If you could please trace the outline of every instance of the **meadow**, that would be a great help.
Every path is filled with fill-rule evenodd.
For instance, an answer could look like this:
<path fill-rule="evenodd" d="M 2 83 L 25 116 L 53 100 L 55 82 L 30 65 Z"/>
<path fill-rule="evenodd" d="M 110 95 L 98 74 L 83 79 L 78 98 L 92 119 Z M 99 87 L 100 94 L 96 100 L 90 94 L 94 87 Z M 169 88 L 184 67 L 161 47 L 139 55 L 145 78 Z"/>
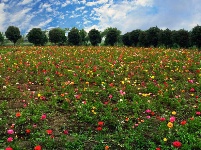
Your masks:
<path fill-rule="evenodd" d="M 5 150 L 68 150 L 72 149 L 79 150 L 169 150 L 179 149 L 186 150 L 197 150 L 201 148 L 201 52 L 196 50 L 178 49 L 119 47 L 59 47 L 53 46 L 37 47 L 36 46 L 18 47 L 0 47 L 0 149 Z"/>

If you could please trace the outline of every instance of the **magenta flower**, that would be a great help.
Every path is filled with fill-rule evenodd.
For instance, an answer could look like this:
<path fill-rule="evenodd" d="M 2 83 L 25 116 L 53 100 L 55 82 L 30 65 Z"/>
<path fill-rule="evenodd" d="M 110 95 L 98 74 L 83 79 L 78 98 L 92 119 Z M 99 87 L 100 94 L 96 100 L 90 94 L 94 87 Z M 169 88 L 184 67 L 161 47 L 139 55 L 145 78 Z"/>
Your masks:
<path fill-rule="evenodd" d="M 8 137 L 7 140 L 7 142 L 12 142 L 13 140 L 13 138 L 12 137 Z"/>
<path fill-rule="evenodd" d="M 110 93 L 109 98 L 111 99 L 113 97 Z"/>
<path fill-rule="evenodd" d="M 119 91 L 121 96 L 125 95 L 126 93 L 121 90 Z"/>
<path fill-rule="evenodd" d="M 10 129 L 6 131 L 8 132 L 6 133 L 10 134 L 14 134 L 14 131 L 11 129 Z"/>
<path fill-rule="evenodd" d="M 41 116 L 41 120 L 45 120 L 46 118 L 46 114 L 44 114 Z"/>
<path fill-rule="evenodd" d="M 151 111 L 152 110 L 148 109 L 144 112 L 149 113 L 151 113 Z"/>
<path fill-rule="evenodd" d="M 173 116 L 170 117 L 170 122 L 173 122 L 177 119 Z"/>
<path fill-rule="evenodd" d="M 197 111 L 199 112 L 196 112 L 196 115 L 201 115 L 201 112 Z"/>

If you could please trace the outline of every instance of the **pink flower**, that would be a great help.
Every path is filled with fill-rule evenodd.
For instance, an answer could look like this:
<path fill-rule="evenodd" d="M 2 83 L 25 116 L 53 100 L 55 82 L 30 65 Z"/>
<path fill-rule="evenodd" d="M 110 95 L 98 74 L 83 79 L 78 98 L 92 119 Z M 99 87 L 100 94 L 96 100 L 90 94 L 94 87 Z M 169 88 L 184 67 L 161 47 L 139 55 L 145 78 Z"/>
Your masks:
<path fill-rule="evenodd" d="M 152 118 L 150 116 L 146 116 L 147 120 L 148 119 Z"/>
<path fill-rule="evenodd" d="M 46 118 L 46 114 L 44 114 L 41 116 L 41 120 L 45 120 Z"/>
<path fill-rule="evenodd" d="M 67 135 L 68 134 L 68 130 L 64 130 L 63 133 Z"/>
<path fill-rule="evenodd" d="M 151 111 L 152 110 L 148 109 L 144 112 L 149 113 L 151 113 Z"/>
<path fill-rule="evenodd" d="M 113 97 L 110 93 L 109 98 L 111 99 Z"/>
<path fill-rule="evenodd" d="M 12 142 L 13 140 L 13 138 L 12 137 L 8 137 L 7 142 Z"/>
<path fill-rule="evenodd" d="M 201 115 L 201 112 L 196 112 L 196 115 Z"/>
<path fill-rule="evenodd" d="M 170 118 L 170 122 L 173 122 L 177 119 L 173 116 L 171 117 Z"/>
<path fill-rule="evenodd" d="M 126 93 L 121 90 L 118 92 L 120 92 L 120 96 L 121 94 L 122 96 L 126 94 Z"/>
<path fill-rule="evenodd" d="M 190 92 L 195 92 L 195 90 L 196 89 L 192 88 L 191 87 Z"/>
<path fill-rule="evenodd" d="M 9 147 L 8 147 L 4 150 L 13 150 L 13 148 Z"/>
<path fill-rule="evenodd" d="M 160 121 L 165 121 L 165 119 L 166 118 L 162 117 L 161 116 Z"/>
<path fill-rule="evenodd" d="M 8 132 L 6 133 L 10 134 L 14 134 L 14 131 L 11 129 L 10 129 L 6 131 Z"/>

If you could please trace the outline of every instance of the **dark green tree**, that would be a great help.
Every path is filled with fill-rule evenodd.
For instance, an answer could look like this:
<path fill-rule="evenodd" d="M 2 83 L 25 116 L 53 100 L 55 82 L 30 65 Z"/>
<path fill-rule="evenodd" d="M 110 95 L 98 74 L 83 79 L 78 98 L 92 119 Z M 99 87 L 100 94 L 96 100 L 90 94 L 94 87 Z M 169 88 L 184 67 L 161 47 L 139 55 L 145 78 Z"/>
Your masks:
<path fill-rule="evenodd" d="M 133 46 L 137 46 L 139 42 L 139 36 L 142 31 L 143 30 L 137 29 L 130 32 L 130 39 Z"/>
<path fill-rule="evenodd" d="M 76 28 L 72 28 L 68 34 L 68 41 L 70 45 L 77 45 L 75 46 L 80 45 L 81 41 L 81 37 L 79 33 L 79 30 Z"/>
<path fill-rule="evenodd" d="M 130 38 L 130 32 L 125 33 L 122 37 L 122 41 L 125 46 L 131 46 L 132 44 L 132 42 Z"/>
<path fill-rule="evenodd" d="M 102 33 L 106 32 L 105 43 L 105 45 L 109 45 L 114 46 L 114 44 L 118 42 L 120 38 L 121 31 L 116 28 L 108 28 Z M 103 33 L 102 35 L 104 35 Z"/>
<path fill-rule="evenodd" d="M 3 33 L 0 32 L 0 45 L 2 45 L 4 41 L 4 37 Z"/>
<path fill-rule="evenodd" d="M 152 27 L 150 28 L 146 31 L 147 33 L 148 46 L 152 46 L 156 47 L 158 44 L 158 35 L 160 31 L 161 30 L 157 27 Z"/>
<path fill-rule="evenodd" d="M 79 31 L 79 32 L 81 40 L 81 45 L 87 45 L 88 40 L 87 33 L 84 29 L 80 30 Z"/>
<path fill-rule="evenodd" d="M 190 36 L 188 31 L 183 29 L 179 29 L 181 30 L 178 30 L 176 35 L 178 36 L 177 39 L 177 44 L 182 48 L 187 48 L 188 47 L 190 43 L 189 44 L 190 40 Z"/>
<path fill-rule="evenodd" d="M 51 29 L 49 32 L 49 41 L 55 44 L 56 46 L 56 44 L 63 45 L 66 41 L 65 30 L 63 30 L 60 28 L 53 28 L 55 29 Z"/>
<path fill-rule="evenodd" d="M 148 47 L 149 46 L 147 36 L 147 32 L 146 31 L 142 31 L 139 36 L 139 46 L 146 47 Z"/>
<path fill-rule="evenodd" d="M 194 27 L 191 32 L 190 36 L 192 45 L 194 45 L 198 47 L 200 50 L 201 46 L 201 26 L 198 25 Z"/>
<path fill-rule="evenodd" d="M 95 46 L 99 43 L 101 43 L 101 35 L 99 31 L 95 29 L 91 29 L 88 34 L 90 42 L 93 46 Z"/>
<path fill-rule="evenodd" d="M 171 47 L 172 45 L 172 41 L 171 34 L 172 36 L 172 31 L 167 28 L 166 30 L 162 30 L 159 32 L 158 39 L 159 37 L 158 41 L 159 39 L 159 45 L 163 45 L 167 48 Z"/>
<path fill-rule="evenodd" d="M 18 27 L 13 26 L 9 26 L 6 31 L 5 34 L 8 39 L 15 44 L 17 41 L 17 40 L 21 38 L 20 31 Z"/>
<path fill-rule="evenodd" d="M 48 39 L 44 31 L 43 31 L 39 28 L 34 28 L 30 30 L 27 36 L 29 42 L 32 43 L 37 46 L 38 45 L 43 45 L 48 42 Z"/>

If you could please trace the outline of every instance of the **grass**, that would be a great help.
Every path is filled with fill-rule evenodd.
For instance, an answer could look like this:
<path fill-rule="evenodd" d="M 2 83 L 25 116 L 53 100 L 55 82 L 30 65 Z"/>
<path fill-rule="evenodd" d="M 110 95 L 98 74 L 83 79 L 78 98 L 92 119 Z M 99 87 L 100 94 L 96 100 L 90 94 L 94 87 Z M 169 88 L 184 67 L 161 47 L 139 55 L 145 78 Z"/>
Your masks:
<path fill-rule="evenodd" d="M 41 150 L 52 150 L 79 149 L 77 150 L 128 149 L 126 150 L 139 149 L 163 149 L 167 150 L 178 149 L 201 149 L 201 84 L 201 54 L 199 51 L 183 49 L 176 50 L 157 48 L 137 48 L 115 47 L 57 47 L 53 46 L 39 47 L 1 47 L 0 55 L 0 149 L 28 150 L 27 149 Z"/>

